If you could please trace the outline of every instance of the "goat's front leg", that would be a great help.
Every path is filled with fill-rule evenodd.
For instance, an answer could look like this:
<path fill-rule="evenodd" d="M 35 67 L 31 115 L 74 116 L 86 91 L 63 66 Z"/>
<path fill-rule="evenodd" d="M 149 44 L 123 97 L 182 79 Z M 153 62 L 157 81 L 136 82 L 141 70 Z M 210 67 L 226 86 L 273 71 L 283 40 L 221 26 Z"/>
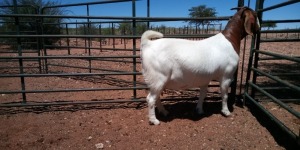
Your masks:
<path fill-rule="evenodd" d="M 207 89 L 208 85 L 200 87 L 200 93 L 198 103 L 196 108 L 197 112 L 199 115 L 204 114 L 203 107 L 204 98 L 206 97 L 207 93 Z"/>
<path fill-rule="evenodd" d="M 220 85 L 221 90 L 222 102 L 222 108 L 221 112 L 226 116 L 229 116 L 231 114 L 228 108 L 228 103 L 227 105 L 228 97 L 228 89 L 230 85 L 231 81 L 230 79 L 226 79 L 222 81 Z"/>
<path fill-rule="evenodd" d="M 149 120 L 150 124 L 158 125 L 160 123 L 158 119 L 156 118 L 155 111 L 155 107 L 156 101 L 158 98 L 160 93 L 151 92 L 151 90 L 147 97 L 149 116 Z"/>

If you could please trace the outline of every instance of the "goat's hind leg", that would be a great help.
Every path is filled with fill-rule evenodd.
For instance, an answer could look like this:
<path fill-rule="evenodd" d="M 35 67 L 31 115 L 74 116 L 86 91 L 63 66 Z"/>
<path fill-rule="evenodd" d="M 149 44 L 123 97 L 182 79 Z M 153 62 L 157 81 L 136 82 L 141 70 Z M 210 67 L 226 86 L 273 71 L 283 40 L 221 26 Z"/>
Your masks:
<path fill-rule="evenodd" d="M 197 113 L 200 115 L 204 114 L 203 107 L 203 103 L 207 93 L 207 89 L 208 85 L 200 87 L 200 93 L 199 98 L 196 109 Z"/>
<path fill-rule="evenodd" d="M 164 115 L 166 117 L 169 113 L 162 104 L 159 96 L 156 101 L 156 105 L 158 109 L 158 111 Z"/>

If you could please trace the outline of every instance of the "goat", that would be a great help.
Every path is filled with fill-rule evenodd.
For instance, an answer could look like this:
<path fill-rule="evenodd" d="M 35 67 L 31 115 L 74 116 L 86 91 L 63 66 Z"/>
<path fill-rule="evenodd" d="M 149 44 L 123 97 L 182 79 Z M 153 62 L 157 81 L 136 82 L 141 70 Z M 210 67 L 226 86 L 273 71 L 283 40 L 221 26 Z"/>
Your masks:
<path fill-rule="evenodd" d="M 142 72 L 145 81 L 149 89 L 149 93 L 146 99 L 148 104 L 150 124 L 158 125 L 160 122 L 155 115 L 155 105 L 159 111 L 165 115 L 169 114 L 162 105 L 159 96 L 164 89 L 185 89 L 195 87 L 200 87 L 200 93 L 199 100 L 196 107 L 198 114 L 203 114 L 203 101 L 206 96 L 208 84 L 213 80 L 219 81 L 220 85 L 222 100 L 222 108 L 221 112 L 226 116 L 231 115 L 227 105 L 227 101 L 228 97 L 227 93 L 239 60 L 239 55 L 240 41 L 246 36 L 255 34 L 259 29 L 259 22 L 256 13 L 248 7 L 240 7 L 238 11 L 230 20 L 223 31 L 209 38 L 199 41 L 195 41 L 180 39 L 162 38 L 164 34 L 150 30 L 144 32 L 141 37 L 141 48 Z M 153 38 L 159 38 L 155 40 L 150 40 Z"/>

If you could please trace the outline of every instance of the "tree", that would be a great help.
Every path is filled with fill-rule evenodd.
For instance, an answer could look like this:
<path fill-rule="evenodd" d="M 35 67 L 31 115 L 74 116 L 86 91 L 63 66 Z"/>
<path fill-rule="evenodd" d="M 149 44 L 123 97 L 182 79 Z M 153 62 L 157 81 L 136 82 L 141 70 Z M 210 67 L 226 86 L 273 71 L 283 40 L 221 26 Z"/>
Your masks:
<path fill-rule="evenodd" d="M 277 27 L 276 23 L 264 23 L 260 26 L 263 28 L 267 28 L 268 31 L 270 28 L 274 28 Z"/>
<path fill-rule="evenodd" d="M 147 23 L 145 22 L 137 22 L 136 25 L 136 34 L 140 35 L 144 33 L 147 29 Z"/>
<path fill-rule="evenodd" d="M 19 17 L 19 24 L 20 34 L 37 34 L 35 33 L 41 34 L 41 29 L 43 29 L 43 34 L 60 34 L 60 27 L 59 22 L 60 24 L 63 20 L 60 18 L 43 18 L 43 23 L 45 24 L 41 24 L 41 19 L 37 18 L 23 17 Z M 58 5 L 59 3 L 58 2 L 50 1 L 44 2 L 46 1 L 40 0 L 17 0 L 17 5 L 18 5 L 17 9 L 19 14 L 36 14 L 40 13 L 41 8 L 51 6 Z M 4 23 L 0 27 L 0 28 L 5 29 L 6 29 L 6 32 L 16 32 L 15 19 L 14 17 L 2 17 L 0 21 Z M 9 6 L 13 6 L 13 1 L 11 0 L 4 0 L 0 5 L 4 5 L 9 7 L 0 7 L 0 14 L 15 14 L 14 9 L 14 7 Z M 67 11 L 61 8 L 52 8 L 48 9 L 45 9 L 43 13 L 43 14 L 50 15 L 65 15 Z M 30 48 L 34 48 L 38 45 L 32 43 L 34 43 L 36 39 L 27 39 L 21 39 L 22 43 L 23 42 L 31 43 L 32 44 L 26 44 L 26 46 L 24 47 Z M 58 38 L 45 38 L 44 40 L 44 44 L 50 45 L 58 40 Z M 46 24 L 48 23 L 52 23 L 53 24 Z M 53 23 L 57 23 L 56 25 L 54 24 Z"/>
<path fill-rule="evenodd" d="M 132 34 L 131 27 L 132 29 L 132 27 L 131 23 L 119 23 L 119 28 L 118 26 L 119 31 L 121 34 L 122 35 L 127 35 Z"/>
<path fill-rule="evenodd" d="M 200 6 L 190 8 L 188 11 L 190 12 L 189 15 L 190 18 L 194 18 L 209 17 L 215 17 L 217 13 L 215 9 L 216 8 L 210 8 L 205 6 L 207 5 L 198 5 Z M 190 25 L 191 24 L 195 24 L 196 28 L 201 26 L 202 26 L 202 30 L 204 28 L 204 24 L 205 25 L 211 24 L 209 23 L 213 21 L 206 20 L 202 20 L 200 19 L 198 20 L 192 20 L 188 21 Z"/>
<path fill-rule="evenodd" d="M 118 26 L 119 31 L 121 34 L 122 35 L 128 35 L 133 33 L 132 28 L 132 23 L 119 23 L 119 28 Z M 142 34 L 143 32 L 147 30 L 147 23 L 143 22 L 137 22 L 136 25 L 136 34 Z"/>

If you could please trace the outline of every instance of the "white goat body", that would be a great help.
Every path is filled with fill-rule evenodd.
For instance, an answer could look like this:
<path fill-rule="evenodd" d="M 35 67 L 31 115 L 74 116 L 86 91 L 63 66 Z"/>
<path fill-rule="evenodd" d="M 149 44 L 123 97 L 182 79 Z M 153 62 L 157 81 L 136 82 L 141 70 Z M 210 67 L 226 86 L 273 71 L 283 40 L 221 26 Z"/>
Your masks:
<path fill-rule="evenodd" d="M 226 39 L 222 33 L 200 41 L 195 41 L 180 39 L 174 39 L 166 38 L 150 41 L 150 38 L 161 38 L 163 34 L 151 30 L 145 32 L 142 37 L 141 57 L 143 61 L 143 74 L 146 82 L 150 89 L 154 89 L 158 92 L 164 89 L 184 89 L 194 87 L 199 87 L 208 85 L 211 80 L 221 81 L 223 79 L 227 79 L 231 78 L 237 66 L 239 56 L 234 50 L 230 42 Z"/>
<path fill-rule="evenodd" d="M 159 97 L 161 92 L 165 89 L 184 89 L 194 87 L 200 87 L 200 93 L 199 100 L 197 105 L 198 113 L 203 114 L 203 101 L 207 92 L 207 86 L 211 80 L 216 80 L 220 82 L 220 88 L 222 99 L 222 108 L 221 112 L 226 116 L 230 115 L 227 104 L 228 95 L 227 93 L 234 73 L 237 67 L 239 59 L 238 55 L 240 46 L 240 41 L 247 35 L 254 35 L 259 29 L 259 24 L 256 13 L 248 7 L 242 7 L 240 8 L 234 8 L 239 10 L 238 11 L 227 24 L 224 31 L 209 38 L 203 40 L 197 41 L 178 39 L 162 38 L 163 34 L 158 32 L 149 30 L 149 31 L 144 32 L 141 38 L 141 48 L 142 70 L 145 81 L 149 88 L 149 93 L 147 97 L 149 112 L 149 122 L 156 125 L 160 123 L 156 118 L 155 113 L 155 105 L 165 116 L 168 113 L 162 105 Z M 151 40 L 151 38 L 160 38 L 156 40 Z"/>
<path fill-rule="evenodd" d="M 202 103 L 206 95 L 208 83 L 212 80 L 220 81 L 222 97 L 226 99 L 223 103 L 222 111 L 224 115 L 228 116 L 230 113 L 227 106 L 227 91 L 238 63 L 239 57 L 235 51 L 231 43 L 226 39 L 222 33 L 200 41 L 195 41 L 180 39 L 176 39 L 164 38 L 151 41 L 150 38 L 160 38 L 164 36 L 161 33 L 149 30 L 142 35 L 141 50 L 142 65 L 144 78 L 150 89 L 150 93 L 147 97 L 149 108 L 149 118 L 151 123 L 155 124 L 159 124 L 159 121 L 155 118 L 154 105 L 156 104 L 159 110 L 166 115 L 167 112 L 160 103 L 159 96 L 163 89 L 184 89 L 194 87 L 201 87 L 201 91 L 197 108 L 199 114 L 203 113 Z"/>

